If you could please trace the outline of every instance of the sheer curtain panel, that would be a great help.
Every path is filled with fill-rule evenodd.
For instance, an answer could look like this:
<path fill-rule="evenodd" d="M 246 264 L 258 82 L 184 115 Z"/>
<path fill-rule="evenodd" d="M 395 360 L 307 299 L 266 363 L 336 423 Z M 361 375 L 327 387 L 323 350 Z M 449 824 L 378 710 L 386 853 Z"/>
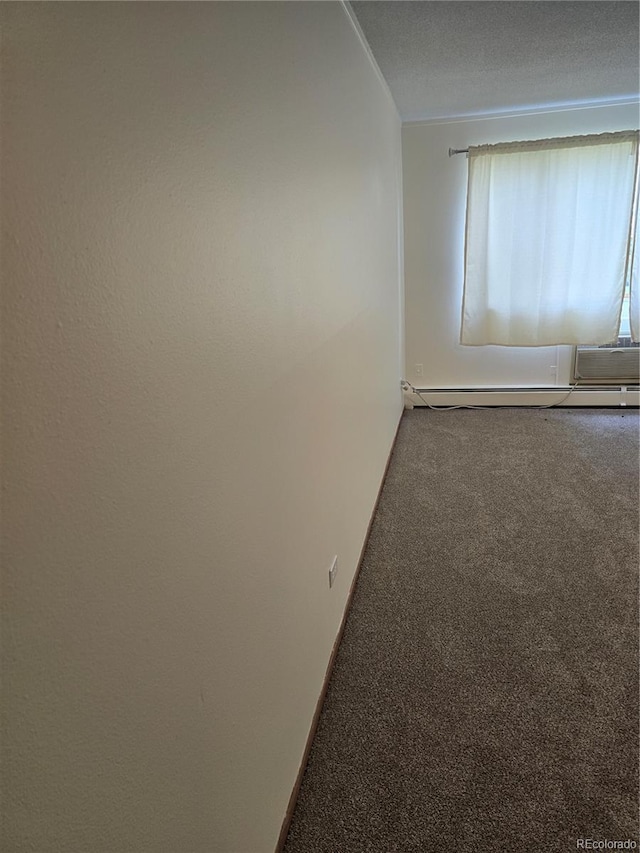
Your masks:
<path fill-rule="evenodd" d="M 461 342 L 468 345 L 544 346 L 562 344 L 606 344 L 617 337 L 628 259 L 635 171 L 638 154 L 638 131 L 473 147 L 469 149 L 465 255 L 465 272 Z"/>
<path fill-rule="evenodd" d="M 636 196 L 635 221 L 635 228 L 632 249 L 630 280 L 630 300 L 629 308 L 631 337 L 634 342 L 640 341 L 640 296 L 639 292 L 640 288 L 640 247 L 639 243 L 640 237 L 640 219 L 638 207 L 638 197 Z M 636 174 L 636 194 L 638 191 L 638 174 Z"/>

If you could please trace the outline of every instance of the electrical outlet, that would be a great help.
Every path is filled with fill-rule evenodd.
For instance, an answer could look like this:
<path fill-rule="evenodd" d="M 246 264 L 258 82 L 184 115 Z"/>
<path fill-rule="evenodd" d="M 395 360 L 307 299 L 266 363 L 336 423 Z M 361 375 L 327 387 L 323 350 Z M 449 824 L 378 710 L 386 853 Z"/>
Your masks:
<path fill-rule="evenodd" d="M 338 565 L 338 559 L 336 554 L 333 560 L 331 566 L 329 570 L 329 587 L 331 588 L 334 584 L 337 573 Z"/>
<path fill-rule="evenodd" d="M 423 375 L 423 364 L 415 364 L 414 367 L 414 371 L 416 376 L 418 377 L 422 377 Z"/>

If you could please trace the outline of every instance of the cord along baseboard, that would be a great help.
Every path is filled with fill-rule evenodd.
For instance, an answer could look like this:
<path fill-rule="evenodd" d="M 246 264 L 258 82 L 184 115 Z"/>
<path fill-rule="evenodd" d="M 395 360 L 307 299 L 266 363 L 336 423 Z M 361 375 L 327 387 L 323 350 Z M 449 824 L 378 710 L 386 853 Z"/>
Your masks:
<path fill-rule="evenodd" d="M 622 407 L 638 407 L 640 403 L 640 385 L 609 385 L 602 386 L 586 385 L 569 386 L 477 387 L 424 388 L 415 386 L 416 393 L 405 391 L 405 398 L 416 407 L 431 405 L 432 406 L 549 406 L 555 404 L 563 406 Z"/>

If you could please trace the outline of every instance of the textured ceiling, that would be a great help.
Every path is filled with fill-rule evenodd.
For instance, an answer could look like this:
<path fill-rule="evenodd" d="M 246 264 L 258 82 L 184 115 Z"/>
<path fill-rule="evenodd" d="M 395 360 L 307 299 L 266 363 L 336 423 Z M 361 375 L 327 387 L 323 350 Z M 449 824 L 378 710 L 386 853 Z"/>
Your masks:
<path fill-rule="evenodd" d="M 639 4 L 634 0 L 582 0 L 573 3 L 562 0 L 499 0 L 493 3 L 488 0 L 431 0 L 363 2 L 352 0 L 351 6 L 392 93 L 403 121 L 422 120 L 605 101 L 637 97 L 639 86 Z"/>

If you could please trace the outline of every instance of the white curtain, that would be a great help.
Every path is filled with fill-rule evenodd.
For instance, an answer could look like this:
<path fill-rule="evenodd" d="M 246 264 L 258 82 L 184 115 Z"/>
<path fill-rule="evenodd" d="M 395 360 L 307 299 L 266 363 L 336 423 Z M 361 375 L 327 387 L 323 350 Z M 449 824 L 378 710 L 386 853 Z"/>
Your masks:
<path fill-rule="evenodd" d="M 638 131 L 482 146 L 470 148 L 466 223 L 465 274 L 461 343 L 471 345 L 541 346 L 563 344 L 605 344 L 616 339 L 622 301 L 629 240 L 638 140 Z"/>
<path fill-rule="evenodd" d="M 636 342 L 640 340 L 640 249 L 639 241 L 640 239 L 640 219 L 638 207 L 638 199 L 636 195 L 635 226 L 635 231 L 632 248 L 632 253 L 630 277 L 630 302 L 629 307 L 631 336 L 633 341 Z M 636 192 L 638 183 L 638 176 L 636 176 Z"/>

